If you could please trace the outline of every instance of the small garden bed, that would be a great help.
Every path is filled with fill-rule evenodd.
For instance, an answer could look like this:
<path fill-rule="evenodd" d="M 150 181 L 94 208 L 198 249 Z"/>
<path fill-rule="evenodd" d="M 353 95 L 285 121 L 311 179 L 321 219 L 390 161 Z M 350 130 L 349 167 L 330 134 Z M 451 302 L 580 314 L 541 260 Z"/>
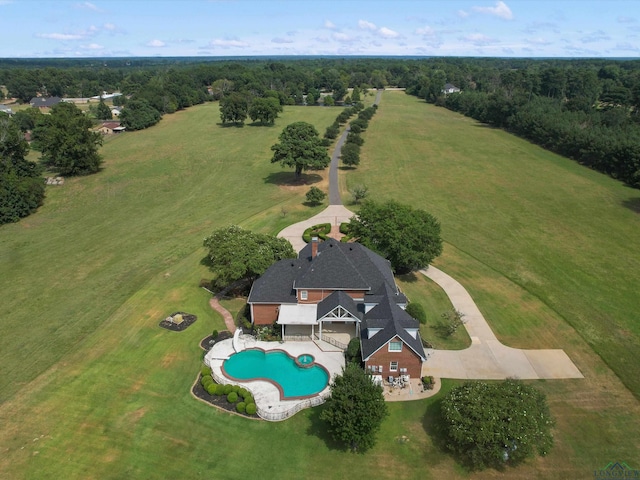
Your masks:
<path fill-rule="evenodd" d="M 161 327 L 173 331 L 184 331 L 197 320 L 197 316 L 195 315 L 184 312 L 175 312 L 160 322 L 159 325 Z"/>
<path fill-rule="evenodd" d="M 198 380 L 192 389 L 192 393 L 198 398 L 208 403 L 221 409 L 229 411 L 245 417 L 256 419 L 260 418 L 256 412 L 256 407 L 254 399 L 249 391 L 236 385 L 224 385 L 215 383 L 211 376 L 209 367 L 204 366 Z"/>
<path fill-rule="evenodd" d="M 219 333 L 215 332 L 216 333 L 215 337 L 213 334 L 206 337 L 200 342 L 200 348 L 208 352 L 214 344 L 223 340 L 233 338 L 233 334 L 226 330 Z"/>
<path fill-rule="evenodd" d="M 312 237 L 316 236 L 323 241 L 327 239 L 329 234 L 331 233 L 331 223 L 323 223 L 325 224 L 320 224 L 312 226 L 306 229 L 303 234 L 303 239 L 306 243 L 310 242 Z"/>

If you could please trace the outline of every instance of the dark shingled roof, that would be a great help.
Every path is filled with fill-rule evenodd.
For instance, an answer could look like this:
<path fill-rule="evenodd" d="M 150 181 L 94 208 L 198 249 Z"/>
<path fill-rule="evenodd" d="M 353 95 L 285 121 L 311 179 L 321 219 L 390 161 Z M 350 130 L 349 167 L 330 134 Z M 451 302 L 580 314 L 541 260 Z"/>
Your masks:
<path fill-rule="evenodd" d="M 419 329 L 419 323 L 397 305 L 390 298 L 385 297 L 378 305 L 365 314 L 363 325 L 361 329 L 361 346 L 362 358 L 366 359 L 394 338 L 398 337 L 424 361 L 426 357 L 419 333 L 419 331 L 416 339 L 406 331 L 407 328 L 414 329 Z M 373 335 L 371 338 L 367 338 L 369 328 L 382 328 L 382 330 Z"/>
<path fill-rule="evenodd" d="M 393 289 L 385 282 L 379 289 L 372 293 L 366 293 L 364 299 L 365 303 L 372 304 L 377 304 L 381 302 L 385 296 L 393 300 L 397 304 L 407 304 L 408 302 L 407 297 L 402 293 Z"/>
<path fill-rule="evenodd" d="M 258 279 L 254 283 L 248 298 L 248 303 L 297 303 L 296 293 L 292 286 L 296 277 L 300 272 L 307 262 L 296 259 L 286 259 L 275 263 Z"/>
<path fill-rule="evenodd" d="M 30 105 L 34 107 L 50 107 L 59 103 L 63 100 L 58 97 L 33 97 L 30 101 Z"/>
<path fill-rule="evenodd" d="M 336 291 L 318 303 L 317 310 L 317 319 L 320 319 L 339 306 L 340 306 L 357 318 L 361 318 L 361 314 L 357 306 L 352 297 L 343 291 Z"/>

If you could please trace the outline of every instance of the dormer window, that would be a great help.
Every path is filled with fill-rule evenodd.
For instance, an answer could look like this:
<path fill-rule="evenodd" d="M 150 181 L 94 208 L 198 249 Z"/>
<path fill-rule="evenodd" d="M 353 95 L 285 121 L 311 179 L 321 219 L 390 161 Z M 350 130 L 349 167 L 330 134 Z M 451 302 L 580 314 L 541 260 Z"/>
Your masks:
<path fill-rule="evenodd" d="M 303 300 L 307 300 L 308 298 L 308 291 L 306 290 L 301 290 L 300 293 L 300 299 Z"/>
<path fill-rule="evenodd" d="M 391 352 L 398 352 L 402 351 L 402 342 L 400 341 L 391 341 L 390 343 L 389 341 L 389 346 L 388 350 Z"/>

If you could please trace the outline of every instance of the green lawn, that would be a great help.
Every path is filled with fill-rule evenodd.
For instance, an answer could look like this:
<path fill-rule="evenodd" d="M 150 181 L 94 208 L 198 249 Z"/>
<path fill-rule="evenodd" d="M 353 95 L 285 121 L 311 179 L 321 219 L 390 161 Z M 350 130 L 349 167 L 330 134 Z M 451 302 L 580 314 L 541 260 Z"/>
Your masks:
<path fill-rule="evenodd" d="M 516 470 L 469 474 L 441 449 L 437 418 L 441 394 L 429 400 L 389 404 L 391 416 L 384 421 L 376 448 L 363 456 L 340 451 L 328 437 L 319 416 L 322 407 L 303 411 L 285 422 L 271 423 L 249 420 L 216 410 L 194 399 L 189 392 L 203 355 L 198 342 L 224 323 L 208 306 L 209 295 L 197 285 L 210 275 L 202 265 L 202 238 L 216 228 L 232 223 L 271 233 L 322 209 L 302 206 L 307 187 L 287 184 L 293 174 L 269 163 L 270 149 L 285 124 L 302 119 L 313 122 L 321 133 L 334 119 L 339 109 L 288 107 L 275 128 L 219 128 L 216 104 L 203 105 L 169 116 L 149 131 L 131 132 L 104 144 L 105 170 L 96 176 L 69 180 L 63 187 L 50 187 L 44 208 L 21 223 L 0 227 L 0 283 L 6 315 L 1 316 L 3 365 L 0 386 L 0 478 L 130 479 L 201 478 L 477 478 L 591 478 L 593 470 L 619 459 L 636 468 L 640 461 L 635 443 L 640 419 L 639 403 L 566 320 L 567 312 L 503 269 L 503 264 L 519 265 L 520 276 L 551 293 L 553 280 L 560 301 L 568 296 L 563 275 L 549 277 L 531 257 L 542 253 L 523 247 L 512 252 L 497 241 L 504 232 L 497 213 L 520 202 L 513 182 L 538 183 L 541 190 L 530 198 L 532 207 L 555 197 L 560 173 L 576 198 L 568 207 L 584 202 L 595 213 L 591 219 L 585 215 L 561 230 L 562 220 L 541 228 L 546 213 L 565 216 L 562 208 L 532 210 L 539 223 L 523 219 L 520 240 L 534 246 L 541 231 L 552 227 L 572 238 L 591 234 L 569 229 L 604 214 L 590 193 L 596 191 L 623 224 L 610 217 L 602 219 L 610 235 L 629 229 L 621 253 L 633 247 L 637 215 L 609 198 L 637 193 L 502 133 L 476 126 L 472 121 L 388 91 L 366 134 L 362 165 L 346 181 L 366 181 L 375 197 L 393 195 L 429 209 L 442 220 L 447 245 L 437 265 L 465 284 L 501 338 L 518 346 L 563 347 L 586 375 L 584 380 L 533 382 L 546 392 L 557 420 L 556 445 L 549 457 L 534 460 Z M 451 143 L 454 128 L 462 138 L 494 152 L 488 157 L 504 163 L 499 147 L 519 149 L 550 172 L 547 191 L 543 181 L 521 180 L 498 164 L 493 174 L 512 199 L 491 195 L 474 183 L 484 168 L 457 152 L 459 181 L 443 166 L 431 160 L 432 142 Z M 183 333 L 169 332 L 156 324 L 175 309 L 197 314 L 199 320 Z M 437 312 L 448 304 L 432 283 L 422 280 L 402 288 L 411 296 L 435 297 L 425 307 Z M 591 306 L 613 301 L 587 283 L 575 307 L 594 296 Z M 555 267 L 559 271 L 584 261 L 576 252 Z M 470 232 L 454 222 L 456 215 L 478 227 Z M 421 187 L 416 191 L 400 187 L 405 182 Z M 460 382 L 444 381 L 444 392 Z M 478 195 L 474 202 L 460 202 L 467 195 Z M 321 186 L 327 182 L 319 176 L 309 176 Z M 584 189 L 573 186 L 574 177 L 582 180 Z M 605 255 L 614 271 L 620 265 Z M 403 157 L 405 173 L 396 162 Z M 420 118 L 422 129 L 412 128 Z"/>

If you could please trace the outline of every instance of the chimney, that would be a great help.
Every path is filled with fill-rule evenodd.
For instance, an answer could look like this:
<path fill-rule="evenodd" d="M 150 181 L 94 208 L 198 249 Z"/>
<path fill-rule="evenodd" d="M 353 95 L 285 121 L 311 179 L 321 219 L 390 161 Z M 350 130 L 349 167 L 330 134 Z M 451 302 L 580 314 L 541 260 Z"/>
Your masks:
<path fill-rule="evenodd" d="M 313 260 L 317 255 L 318 251 L 318 238 L 317 236 L 313 236 L 311 239 L 311 243 L 312 249 L 311 254 Z"/>

